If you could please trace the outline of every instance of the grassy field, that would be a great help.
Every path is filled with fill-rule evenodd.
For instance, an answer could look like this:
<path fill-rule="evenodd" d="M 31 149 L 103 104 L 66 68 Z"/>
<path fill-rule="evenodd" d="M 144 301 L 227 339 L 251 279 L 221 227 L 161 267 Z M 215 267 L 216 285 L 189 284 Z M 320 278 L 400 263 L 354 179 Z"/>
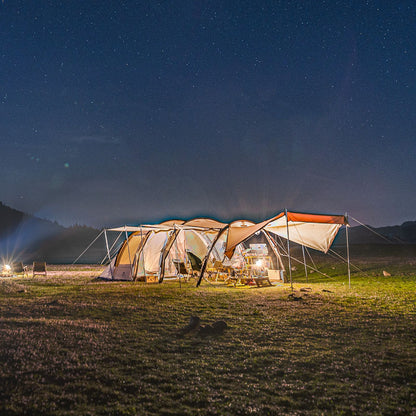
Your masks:
<path fill-rule="evenodd" d="M 352 274 L 352 286 L 349 290 L 344 266 L 330 263 L 321 267 L 331 278 L 312 273 L 306 282 L 301 266 L 294 273 L 294 296 L 288 284 L 268 288 L 182 285 L 174 282 L 158 285 L 124 282 L 105 283 L 93 278 L 94 268 L 73 269 L 72 275 L 65 274 L 66 267 L 57 267 L 52 277 L 0 279 L 0 415 L 250 415 L 322 415 L 416 415 L 416 282 L 415 265 L 408 262 L 400 265 L 384 264 L 366 267 L 365 273 L 357 272 Z M 202 336 L 197 332 L 180 337 L 177 332 L 195 315 L 200 317 L 203 325 L 225 320 L 229 328 L 220 336 Z M 388 268 L 393 276 L 385 278 L 381 271 Z"/>

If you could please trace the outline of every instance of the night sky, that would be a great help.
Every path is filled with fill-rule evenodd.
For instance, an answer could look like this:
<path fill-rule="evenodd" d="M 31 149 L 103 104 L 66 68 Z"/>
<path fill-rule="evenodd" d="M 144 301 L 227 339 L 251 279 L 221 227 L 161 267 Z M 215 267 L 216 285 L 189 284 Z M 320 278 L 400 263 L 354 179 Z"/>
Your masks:
<path fill-rule="evenodd" d="M 78 223 L 100 227 L 128 223 L 158 222 L 168 218 L 187 218 L 201 215 L 226 220 L 240 218 L 262 220 L 284 209 L 330 213 L 346 213 L 372 225 L 388 225 L 416 219 L 416 3 L 412 1 L 253 1 L 181 1 L 89 1 L 3 0 L 0 4 L 0 112 L 1 174 L 0 201 L 15 208 L 68 225 Z"/>

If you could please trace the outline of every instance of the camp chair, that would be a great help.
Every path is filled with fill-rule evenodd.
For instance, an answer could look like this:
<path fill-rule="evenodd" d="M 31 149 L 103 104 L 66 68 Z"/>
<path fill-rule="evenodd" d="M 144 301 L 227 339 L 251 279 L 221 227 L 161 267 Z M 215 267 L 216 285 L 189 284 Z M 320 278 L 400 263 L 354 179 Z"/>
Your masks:
<path fill-rule="evenodd" d="M 192 273 L 192 277 L 198 278 L 200 271 L 201 273 L 202 264 L 202 260 L 192 252 L 187 250 L 186 252 L 190 263 L 191 265 Z M 203 278 L 206 282 L 211 283 L 204 275 Z"/>
<path fill-rule="evenodd" d="M 37 274 L 45 275 L 45 276 L 47 275 L 46 266 L 46 262 L 40 262 L 34 261 L 33 264 L 33 277 Z"/>
<path fill-rule="evenodd" d="M 227 271 L 222 262 L 218 260 L 217 259 L 214 263 L 213 268 L 215 271 L 216 276 L 215 277 L 215 281 L 218 281 L 218 279 L 225 280 L 227 280 L 228 276 Z"/>
<path fill-rule="evenodd" d="M 236 288 L 237 283 L 241 283 L 241 281 L 242 275 L 240 274 L 230 266 L 226 266 L 225 269 L 227 273 L 227 278 L 225 279 L 225 283 L 227 284 L 232 283 Z"/>
<path fill-rule="evenodd" d="M 13 264 L 12 265 L 12 271 L 13 275 L 18 275 L 20 274 L 24 276 L 28 277 L 27 268 L 28 270 L 27 266 L 24 266 L 22 262 L 17 262 Z"/>
<path fill-rule="evenodd" d="M 197 274 L 201 271 L 202 263 L 201 259 L 193 253 L 190 251 L 186 251 L 189 261 L 191 265 L 192 272 L 193 274 Z"/>
<path fill-rule="evenodd" d="M 176 259 L 172 260 L 172 261 L 176 269 L 178 278 L 179 278 L 179 281 L 182 276 L 185 282 L 186 282 L 189 277 L 189 274 L 187 270 L 184 262 L 180 260 L 174 260 Z"/>

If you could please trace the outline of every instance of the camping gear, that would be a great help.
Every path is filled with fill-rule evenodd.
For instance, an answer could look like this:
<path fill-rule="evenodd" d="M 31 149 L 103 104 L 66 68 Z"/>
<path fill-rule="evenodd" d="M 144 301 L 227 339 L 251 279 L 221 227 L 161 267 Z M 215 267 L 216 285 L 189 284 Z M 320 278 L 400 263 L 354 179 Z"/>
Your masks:
<path fill-rule="evenodd" d="M 46 262 L 33 261 L 33 277 L 36 275 L 47 275 L 46 264 Z"/>

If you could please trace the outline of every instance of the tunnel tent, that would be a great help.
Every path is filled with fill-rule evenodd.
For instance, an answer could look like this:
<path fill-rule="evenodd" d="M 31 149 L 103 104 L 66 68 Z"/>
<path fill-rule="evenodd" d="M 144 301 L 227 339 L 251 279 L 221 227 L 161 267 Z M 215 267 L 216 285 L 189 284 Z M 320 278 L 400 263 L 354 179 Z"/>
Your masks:
<path fill-rule="evenodd" d="M 170 220 L 159 224 L 135 226 L 126 226 L 110 229 L 104 231 L 114 231 L 125 232 L 127 237 L 108 267 L 101 276 L 118 280 L 147 280 L 147 276 L 153 276 L 153 281 L 157 280 L 161 282 L 166 278 L 176 277 L 177 273 L 173 260 L 188 261 L 187 251 L 190 251 L 200 259 L 202 264 L 198 285 L 200 284 L 205 273 L 209 262 L 219 261 L 225 264 L 234 264 L 240 262 L 248 241 L 255 235 L 262 235 L 266 244 L 276 260 L 273 267 L 284 269 L 279 250 L 274 237 L 279 236 L 307 247 L 322 251 L 327 252 L 341 226 L 348 224 L 345 215 L 330 215 L 290 212 L 285 210 L 270 219 L 257 223 L 247 220 L 238 220 L 227 224 L 208 218 L 196 218 L 188 221 L 180 220 Z"/>
<path fill-rule="evenodd" d="M 185 251 L 189 250 L 199 258 L 203 258 L 212 242 L 220 230 L 227 225 L 211 219 L 196 218 L 187 222 L 180 220 L 171 220 L 160 224 L 152 225 L 118 227 L 108 230 L 130 233 L 118 251 L 113 262 L 104 272 L 102 277 L 110 275 L 115 279 L 130 280 L 142 279 L 157 274 L 159 279 L 176 276 L 176 270 L 173 263 L 174 259 L 186 262 L 188 257 Z M 218 248 L 214 253 L 219 258 Z"/>

